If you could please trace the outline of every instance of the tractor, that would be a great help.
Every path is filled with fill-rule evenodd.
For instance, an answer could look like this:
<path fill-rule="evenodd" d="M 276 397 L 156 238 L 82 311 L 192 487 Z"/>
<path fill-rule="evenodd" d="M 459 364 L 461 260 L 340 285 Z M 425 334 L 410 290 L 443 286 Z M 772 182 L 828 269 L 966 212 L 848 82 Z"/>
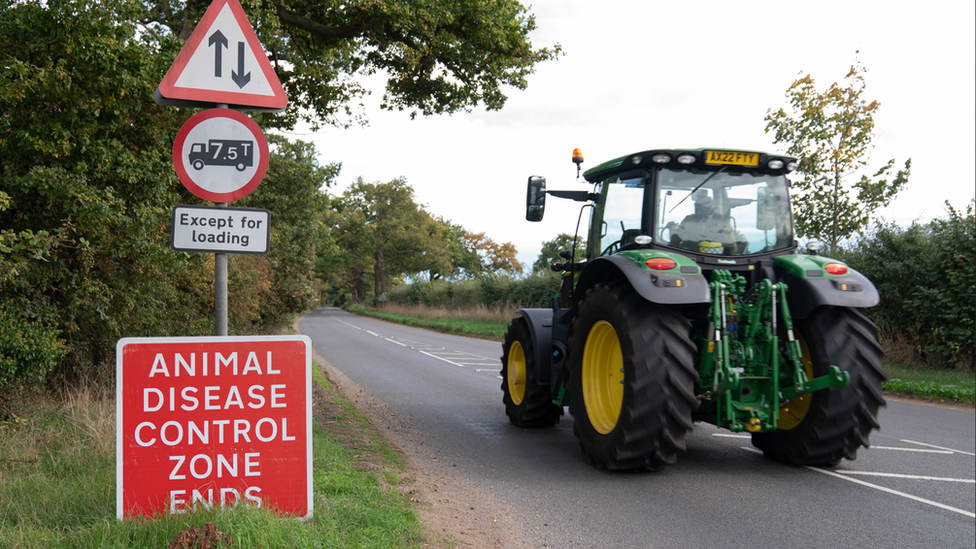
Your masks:
<path fill-rule="evenodd" d="M 876 327 L 863 312 L 880 301 L 873 283 L 845 263 L 817 255 L 824 245 L 811 241 L 801 248 L 794 234 L 788 174 L 799 165 L 796 158 L 753 151 L 718 149 L 653 149 L 612 159 L 582 173 L 588 190 L 547 190 L 544 176 L 527 179 L 526 220 L 542 221 L 547 196 L 582 202 L 580 217 L 590 216 L 585 248 L 565 250 L 550 268 L 562 273 L 561 289 L 548 308 L 522 308 L 508 326 L 503 343 L 501 387 L 507 417 L 516 427 L 545 428 L 558 423 L 567 405 L 574 420 L 574 432 L 588 461 L 602 470 L 657 470 L 674 463 L 696 421 L 748 435 L 767 458 L 790 464 L 833 466 L 868 446 L 871 431 L 879 428 L 878 409 L 885 404 L 881 384 L 885 379 Z M 573 154 L 579 180 L 583 157 L 578 148 Z"/>

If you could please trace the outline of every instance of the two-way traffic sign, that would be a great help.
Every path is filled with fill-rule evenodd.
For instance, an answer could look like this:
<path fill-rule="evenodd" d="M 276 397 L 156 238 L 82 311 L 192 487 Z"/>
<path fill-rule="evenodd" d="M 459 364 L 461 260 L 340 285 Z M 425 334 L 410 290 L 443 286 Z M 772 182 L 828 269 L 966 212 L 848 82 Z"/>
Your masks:
<path fill-rule="evenodd" d="M 195 29 L 158 87 L 154 100 L 160 105 L 175 106 L 209 107 L 219 104 L 226 104 L 238 110 L 281 111 L 287 106 L 287 98 L 279 81 L 238 0 L 214 0 Z"/>

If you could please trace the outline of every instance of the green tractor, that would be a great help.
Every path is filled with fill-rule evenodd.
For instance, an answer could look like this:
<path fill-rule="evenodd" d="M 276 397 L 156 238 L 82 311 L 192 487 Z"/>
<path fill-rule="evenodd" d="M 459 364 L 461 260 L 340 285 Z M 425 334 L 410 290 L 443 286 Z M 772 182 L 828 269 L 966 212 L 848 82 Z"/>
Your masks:
<path fill-rule="evenodd" d="M 566 262 L 550 266 L 563 274 L 562 288 L 549 309 L 520 309 L 505 334 L 501 369 L 503 400 L 510 423 L 522 427 L 549 427 L 558 422 L 566 405 L 575 419 L 574 431 L 588 460 L 603 470 L 657 470 L 674 462 L 696 420 L 751 435 L 752 443 L 771 459 L 790 464 L 835 465 L 843 458 L 854 460 L 859 447 L 869 445 L 869 433 L 878 427 L 877 410 L 883 405 L 881 355 L 875 327 L 862 310 L 877 304 L 880 296 L 871 281 L 842 262 L 811 254 L 798 254 L 791 214 L 787 174 L 797 167 L 797 159 L 758 152 L 715 149 L 661 149 L 635 153 L 598 165 L 582 174 L 591 190 L 547 190 L 544 177 L 529 177 L 526 220 L 541 221 L 547 195 L 583 202 L 581 214 L 590 214 L 586 249 L 563 251 Z M 577 148 L 573 155 L 578 179 L 582 155 Z M 816 242 L 806 248 L 817 252 Z"/>

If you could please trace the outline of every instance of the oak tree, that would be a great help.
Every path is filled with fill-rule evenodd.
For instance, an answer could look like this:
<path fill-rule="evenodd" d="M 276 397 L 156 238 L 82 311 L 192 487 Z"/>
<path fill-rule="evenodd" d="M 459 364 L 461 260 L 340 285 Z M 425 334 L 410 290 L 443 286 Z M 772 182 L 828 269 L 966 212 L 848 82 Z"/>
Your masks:
<path fill-rule="evenodd" d="M 367 93 L 361 79 L 380 72 L 386 76 L 382 108 L 426 115 L 465 111 L 482 104 L 488 110 L 498 110 L 506 103 L 505 87 L 524 90 L 536 64 L 561 56 L 561 46 L 535 47 L 528 36 L 536 28 L 535 17 L 517 0 L 283 0 L 242 0 L 242 4 L 290 99 L 287 117 L 276 122 L 286 124 L 301 116 L 314 124 L 321 121 L 342 126 L 359 120 L 353 104 Z M 185 40 L 212 0 L 141 0 L 145 8 L 141 21 L 149 27 L 167 29 Z"/>

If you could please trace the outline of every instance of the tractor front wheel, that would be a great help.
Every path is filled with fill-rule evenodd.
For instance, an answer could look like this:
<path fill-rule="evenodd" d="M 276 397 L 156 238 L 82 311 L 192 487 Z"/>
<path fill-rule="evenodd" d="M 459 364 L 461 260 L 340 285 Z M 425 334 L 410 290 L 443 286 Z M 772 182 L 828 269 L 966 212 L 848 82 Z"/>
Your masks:
<path fill-rule="evenodd" d="M 875 325 L 859 310 L 840 307 L 820 307 L 807 319 L 797 322 L 796 326 L 803 353 L 802 359 L 809 378 L 827 375 L 829 365 L 835 365 L 850 374 L 850 383 L 847 387 L 826 389 L 792 398 L 781 407 L 777 430 L 752 434 L 753 445 L 762 450 L 766 457 L 789 464 L 834 466 L 844 458 L 854 461 L 858 447 L 869 446 L 869 432 L 879 428 L 878 409 L 885 404 L 880 384 L 887 378 L 881 368 L 883 349 L 877 340 Z"/>
<path fill-rule="evenodd" d="M 574 430 L 584 454 L 597 468 L 619 470 L 657 470 L 676 461 L 677 451 L 685 449 L 685 434 L 693 428 L 691 414 L 697 403 L 693 388 L 697 373 L 694 367 L 695 347 L 690 338 L 690 322 L 676 311 L 644 301 L 625 281 L 598 285 L 586 292 L 570 330 L 569 343 L 569 384 L 571 392 L 570 411 L 575 416 Z"/>
<path fill-rule="evenodd" d="M 548 427 L 558 423 L 563 407 L 553 404 L 549 385 L 536 383 L 536 369 L 534 351 L 535 343 L 532 339 L 526 320 L 522 318 L 515 318 L 509 325 L 504 338 L 501 375 L 502 379 L 501 387 L 507 416 L 512 424 L 521 427 Z"/>

